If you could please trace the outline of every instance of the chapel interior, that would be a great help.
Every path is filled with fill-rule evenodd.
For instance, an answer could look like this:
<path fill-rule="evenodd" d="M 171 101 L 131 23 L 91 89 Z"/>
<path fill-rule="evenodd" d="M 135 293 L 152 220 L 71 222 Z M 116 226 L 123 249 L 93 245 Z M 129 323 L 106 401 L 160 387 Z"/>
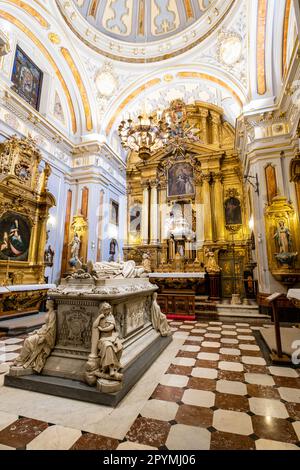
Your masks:
<path fill-rule="evenodd" d="M 0 450 L 94 450 L 105 451 L 300 450 L 300 0 L 0 0 Z"/>

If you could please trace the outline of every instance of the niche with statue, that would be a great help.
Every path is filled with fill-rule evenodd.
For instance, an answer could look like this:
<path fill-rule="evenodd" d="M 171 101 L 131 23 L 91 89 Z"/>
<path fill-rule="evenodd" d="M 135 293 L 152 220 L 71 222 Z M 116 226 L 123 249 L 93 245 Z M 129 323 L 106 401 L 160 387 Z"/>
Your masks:
<path fill-rule="evenodd" d="M 300 248 L 299 231 L 300 230 L 298 221 L 292 204 L 290 204 L 284 196 L 276 196 L 272 199 L 272 203 L 265 209 L 265 214 L 268 256 L 269 266 L 273 276 L 284 284 L 291 285 L 297 282 L 300 278 L 300 269 L 299 252 Z"/>

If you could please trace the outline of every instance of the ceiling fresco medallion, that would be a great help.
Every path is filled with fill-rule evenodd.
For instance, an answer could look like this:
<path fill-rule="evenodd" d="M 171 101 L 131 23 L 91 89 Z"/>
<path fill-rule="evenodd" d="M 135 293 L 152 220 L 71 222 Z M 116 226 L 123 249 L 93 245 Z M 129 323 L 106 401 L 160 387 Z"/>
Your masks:
<path fill-rule="evenodd" d="M 240 60 L 242 53 L 242 40 L 241 36 L 237 33 L 233 31 L 223 31 L 219 34 L 217 52 L 219 61 L 225 65 L 230 67 L 236 64 Z"/>

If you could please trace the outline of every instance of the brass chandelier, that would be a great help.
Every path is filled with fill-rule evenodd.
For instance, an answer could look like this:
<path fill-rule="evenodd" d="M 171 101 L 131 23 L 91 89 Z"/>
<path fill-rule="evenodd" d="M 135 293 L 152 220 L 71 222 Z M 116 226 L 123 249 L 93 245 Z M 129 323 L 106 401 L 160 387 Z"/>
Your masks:
<path fill-rule="evenodd" d="M 156 119 L 152 116 L 146 117 L 139 115 L 135 124 L 130 117 L 126 120 L 122 120 L 118 129 L 118 134 L 120 138 L 122 146 L 127 150 L 132 150 L 138 153 L 139 157 L 143 160 L 147 160 L 150 156 L 152 152 L 163 146 L 167 143 L 171 130 L 168 123 L 162 118 L 159 119 L 157 115 Z"/>

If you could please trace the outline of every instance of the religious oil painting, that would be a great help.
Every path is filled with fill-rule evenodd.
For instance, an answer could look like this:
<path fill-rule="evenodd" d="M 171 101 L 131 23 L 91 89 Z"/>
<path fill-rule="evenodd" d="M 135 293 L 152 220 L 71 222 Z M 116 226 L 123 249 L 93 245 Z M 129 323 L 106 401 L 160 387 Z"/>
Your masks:
<path fill-rule="evenodd" d="M 242 223 L 241 205 L 239 199 L 235 198 L 236 197 L 231 197 L 225 201 L 225 215 L 226 225 L 241 225 Z"/>
<path fill-rule="evenodd" d="M 12 79 L 13 85 L 12 89 L 22 98 L 34 108 L 39 111 L 40 98 L 43 78 L 43 73 L 30 59 L 22 50 L 21 48 L 17 46 L 16 51 L 12 75 Z"/>
<path fill-rule="evenodd" d="M 119 223 L 119 204 L 116 202 L 112 200 L 111 199 L 110 208 L 110 223 L 116 225 L 120 224 Z"/>
<path fill-rule="evenodd" d="M 142 208 L 141 204 L 135 204 L 130 210 L 130 232 L 133 233 L 140 232 L 141 230 L 141 222 Z"/>
<path fill-rule="evenodd" d="M 193 168 L 189 163 L 181 162 L 177 163 L 170 168 L 168 172 L 168 197 L 181 196 L 190 196 L 194 195 L 195 191 L 194 181 Z"/>
<path fill-rule="evenodd" d="M 14 213 L 5 213 L 0 220 L 0 259 L 4 260 L 27 261 L 28 257 L 31 230 L 30 225 L 26 218 Z"/>

